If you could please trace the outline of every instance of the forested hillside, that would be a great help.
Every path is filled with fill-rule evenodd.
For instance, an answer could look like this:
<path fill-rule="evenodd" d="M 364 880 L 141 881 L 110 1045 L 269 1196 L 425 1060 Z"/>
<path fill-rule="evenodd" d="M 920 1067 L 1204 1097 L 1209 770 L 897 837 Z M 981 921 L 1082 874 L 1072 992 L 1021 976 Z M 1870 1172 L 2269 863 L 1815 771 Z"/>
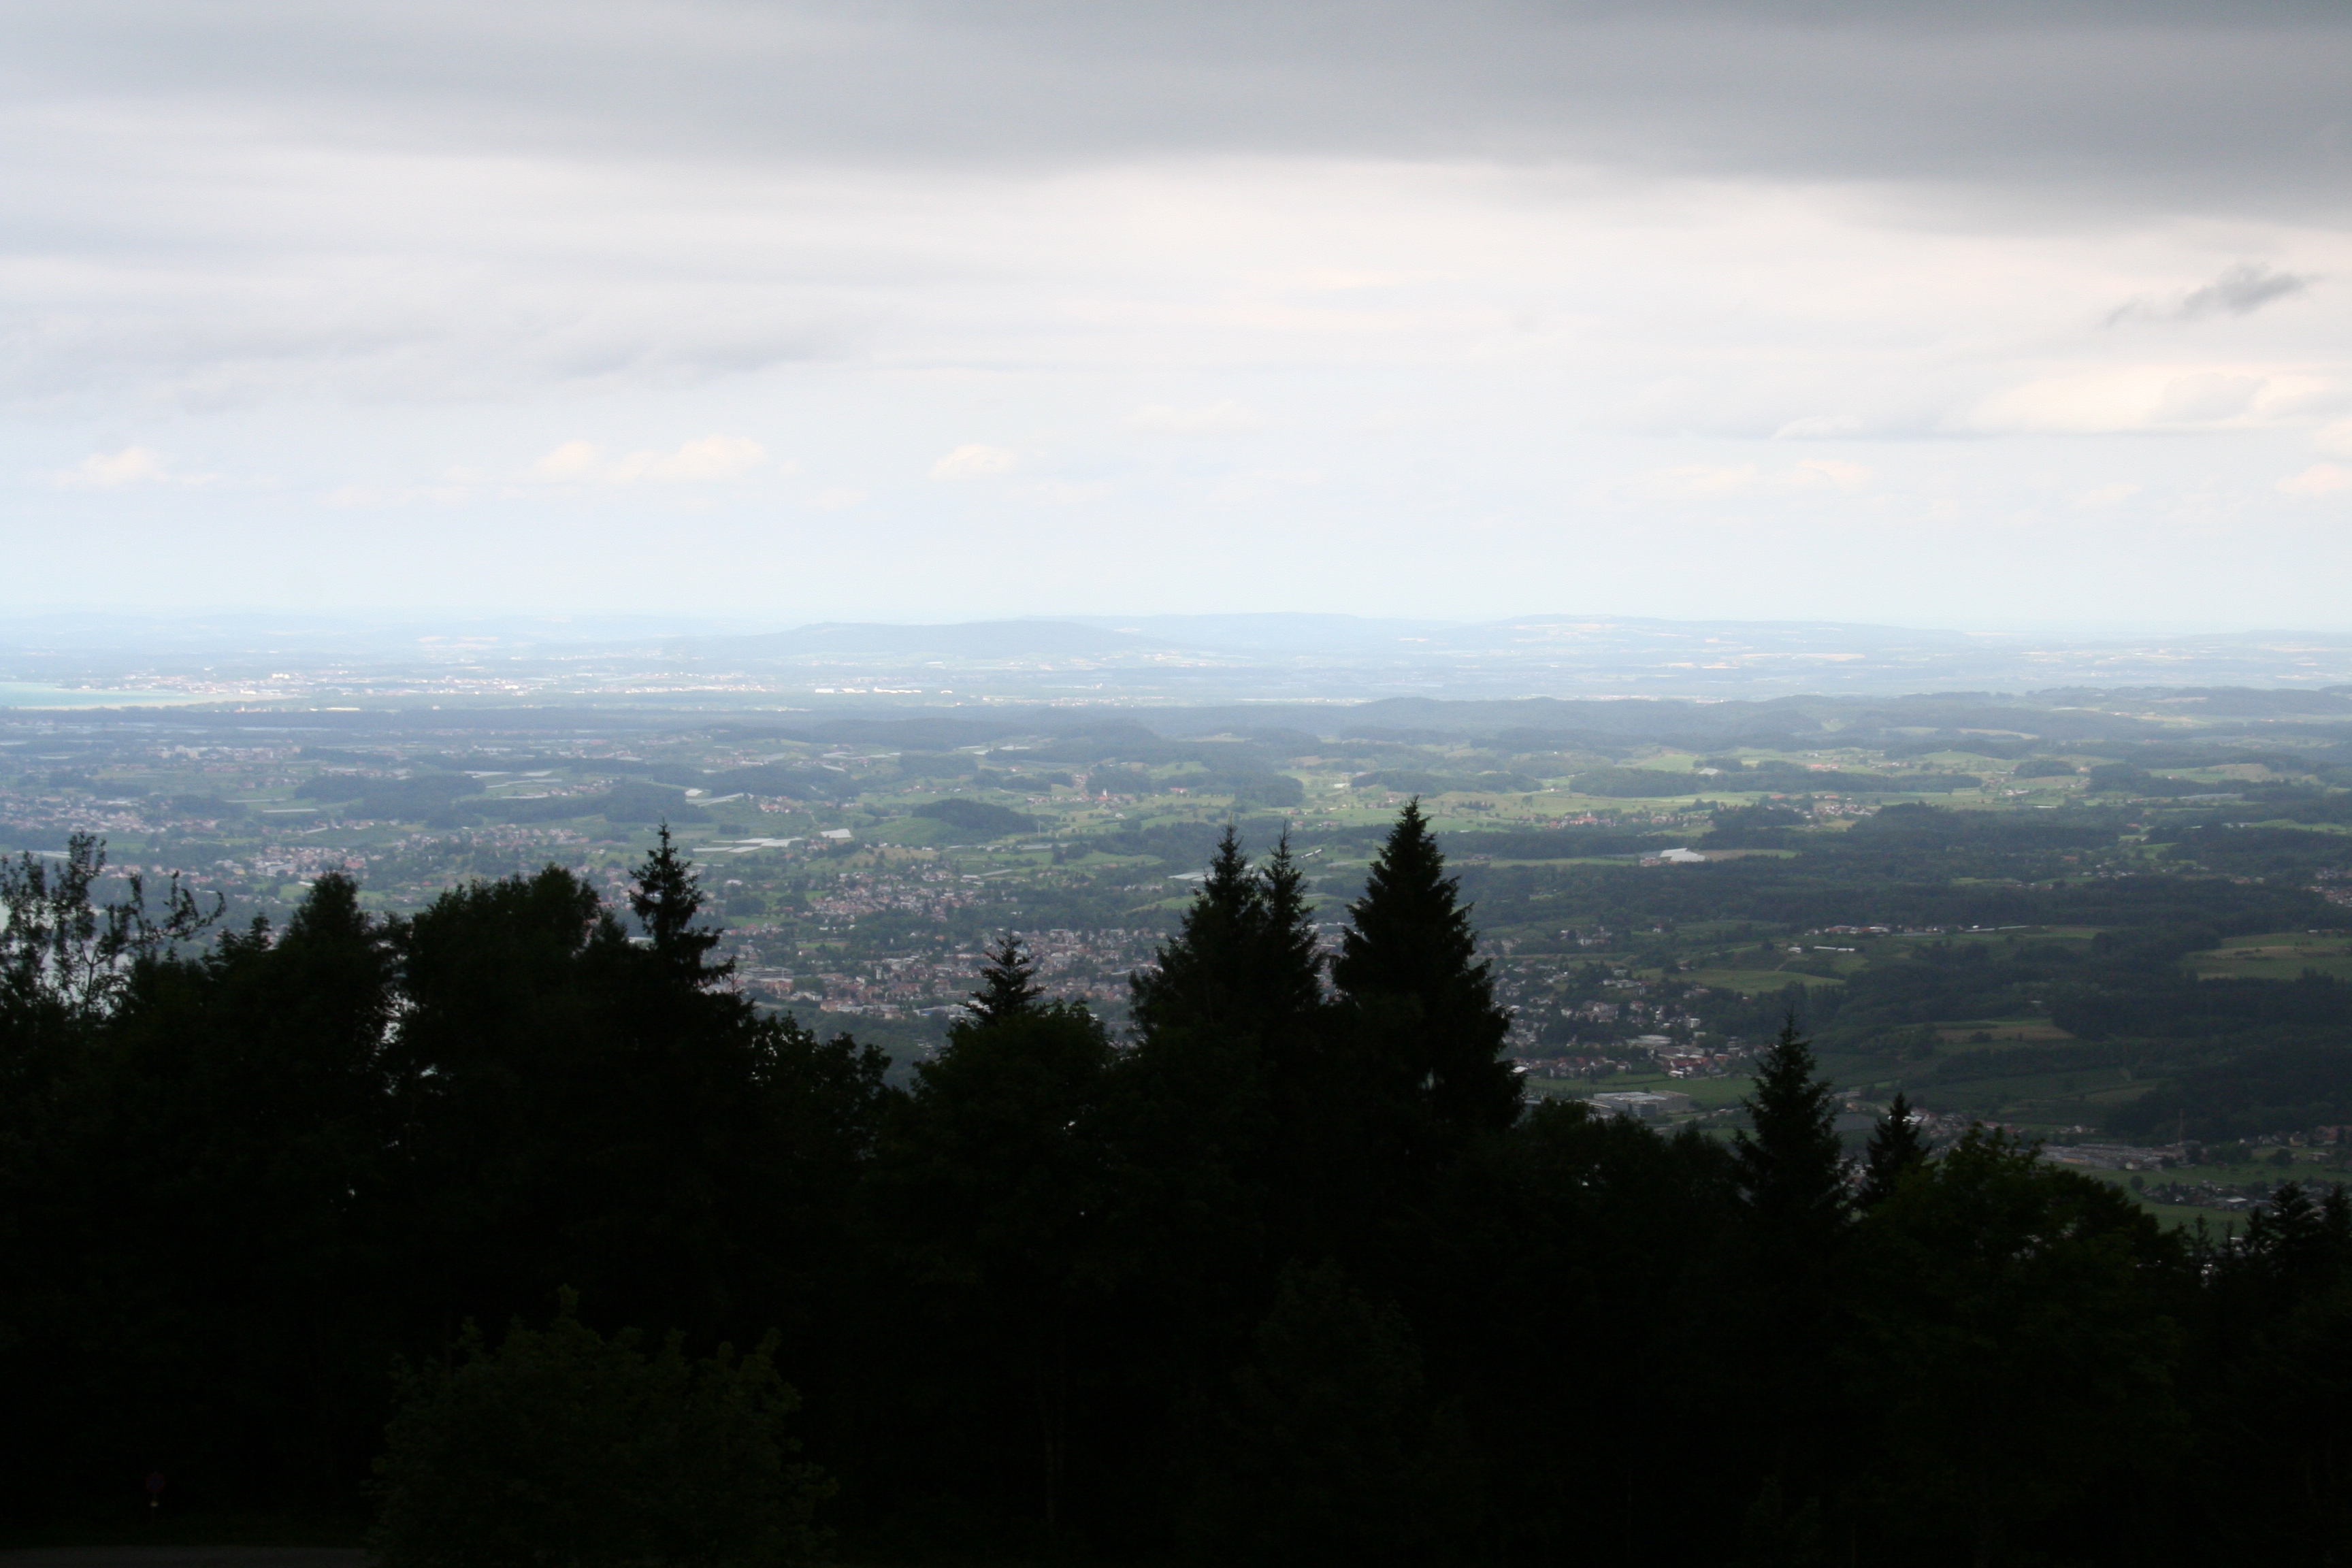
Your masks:
<path fill-rule="evenodd" d="M 911 1552 L 1158 1562 L 2195 1562 L 2223 1552 L 2317 1562 L 2347 1544 L 2338 1407 L 2352 1314 L 2352 1207 L 2290 1187 L 2231 1244 L 2162 1231 L 2125 1195 L 1986 1131 L 1929 1155 L 1899 1101 L 1852 1169 L 1810 1046 L 1791 1026 L 1761 1057 L 1746 1128 L 1726 1142 L 1520 1100 L 1491 971 L 1428 824 L 1409 806 L 1383 841 L 1327 967 L 1297 858 L 1282 846 L 1254 865 L 1228 833 L 1175 934 L 1135 983 L 1132 1034 L 1116 1037 L 1081 1005 L 1044 999 L 1018 943 L 997 945 L 969 1014 L 905 1090 L 886 1086 L 880 1053 L 753 1009 L 716 957 L 697 876 L 665 837 L 616 910 L 565 869 L 461 887 L 409 918 L 366 913 L 348 879 L 322 876 L 285 926 L 206 931 L 194 900 L 91 909 L 93 855 L 12 869 L 0 972 L 0 1326 L 14 1370 L 2 1487 L 19 1522 L 120 1520 L 158 1473 L 173 1509 L 359 1518 L 383 1499 L 389 1562 L 428 1562 L 418 1519 L 461 1506 L 450 1470 L 532 1463 L 580 1488 L 642 1463 L 767 1499 L 763 1524 L 697 1560 L 745 1562 L 821 1550 L 804 1510 L 850 1560 Z M 501 1404 L 499 1367 L 544 1392 L 570 1368 L 707 1413 L 673 1441 L 619 1422 L 598 1448 L 560 1400 Z M 676 1336 L 683 1357 L 761 1346 L 750 1362 L 633 1361 L 622 1327 Z M 793 1466 L 755 1460 L 772 1429 L 803 1445 Z M 369 1482 L 402 1397 L 390 1487 Z M 554 1328 L 490 1356 L 510 1322 Z"/>

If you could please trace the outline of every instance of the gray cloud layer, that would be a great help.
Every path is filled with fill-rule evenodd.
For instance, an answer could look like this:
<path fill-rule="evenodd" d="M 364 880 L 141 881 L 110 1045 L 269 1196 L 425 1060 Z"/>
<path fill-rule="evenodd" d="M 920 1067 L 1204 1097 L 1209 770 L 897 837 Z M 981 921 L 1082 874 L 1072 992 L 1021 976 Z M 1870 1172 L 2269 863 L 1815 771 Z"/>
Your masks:
<path fill-rule="evenodd" d="M 2257 262 L 2239 262 L 2229 267 L 2210 282 L 2185 293 L 2168 308 L 2156 305 L 2144 299 L 2136 299 L 2116 309 L 2106 319 L 2110 326 L 2131 322 L 2191 322 L 2213 317 L 2247 317 L 2273 303 L 2307 294 L 2319 278 L 2285 271 Z"/>
<path fill-rule="evenodd" d="M 1475 0 L 1446 4 L 902 0 L 898 4 L 420 3 L 394 6 L 70 0 L 11 6 L 0 70 L 16 102 L 171 103 L 330 140 L 663 158 L 1047 165 L 1205 153 L 1588 161 L 1631 168 L 1834 180 L 1931 180 L 2108 205 L 2334 215 L 2352 188 L 2352 7 L 2307 0 L 2232 4 L 1530 4 Z"/>
<path fill-rule="evenodd" d="M 640 605 L 949 618 L 1077 607 L 1385 609 L 1484 616 L 1565 601 L 1664 614 L 1812 613 L 1959 622 L 1984 612 L 2340 622 L 2352 537 L 2352 5 L 2307 3 L 1951 4 L 950 0 L 16 0 L 0 11 L 0 549 L 31 595 L 82 592 L 89 538 L 114 541 L 105 591 L 169 603 Z M 649 584 L 647 541 L 698 566 Z"/>
<path fill-rule="evenodd" d="M 2175 315 L 2185 321 L 2221 313 L 2236 316 L 2248 315 L 2268 304 L 2306 291 L 2314 281 L 2311 278 L 2276 270 L 2258 264 L 2242 263 L 2227 269 L 2213 282 L 2190 293 L 2183 300 Z"/>

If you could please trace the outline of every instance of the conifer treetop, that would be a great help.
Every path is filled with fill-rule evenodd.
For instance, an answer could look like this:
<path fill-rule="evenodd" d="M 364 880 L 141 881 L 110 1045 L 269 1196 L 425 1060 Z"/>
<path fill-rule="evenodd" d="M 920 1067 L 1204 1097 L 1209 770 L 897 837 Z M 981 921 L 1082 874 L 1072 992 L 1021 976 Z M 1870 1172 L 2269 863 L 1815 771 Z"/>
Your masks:
<path fill-rule="evenodd" d="M 1339 990 L 1362 1023 L 1372 1053 L 1365 1067 L 1412 1099 L 1439 1124 L 1462 1131 L 1498 1131 L 1515 1121 L 1521 1110 L 1518 1080 L 1500 1055 L 1509 1026 L 1508 1013 L 1495 1000 L 1491 965 L 1478 958 L 1476 931 L 1416 797 L 1404 807 L 1367 878 L 1365 895 L 1349 907 L 1350 922 L 1332 973 Z"/>
<path fill-rule="evenodd" d="M 1177 934 L 1158 950 L 1155 968 L 1139 972 L 1132 980 L 1135 1023 L 1143 1034 L 1199 1026 L 1249 1031 L 1282 1030 L 1321 1006 L 1320 965 L 1303 874 L 1288 849 L 1286 834 L 1261 870 L 1243 853 L 1237 830 L 1229 823 Z"/>
<path fill-rule="evenodd" d="M 1800 1033 L 1793 1010 L 1759 1065 L 1755 1089 L 1744 1101 L 1753 1126 L 1734 1135 L 1739 1177 L 1752 1212 L 1769 1226 L 1791 1235 L 1832 1232 L 1849 1210 L 1845 1156 L 1835 1129 L 1834 1089 L 1818 1072 L 1810 1039 Z"/>
<path fill-rule="evenodd" d="M 1864 1177 L 1860 1201 L 1864 1207 L 1872 1206 L 1891 1195 L 1905 1173 L 1927 1159 L 1928 1151 L 1907 1098 L 1898 1089 L 1873 1132 L 1864 1158 Z"/>
<path fill-rule="evenodd" d="M 698 984 L 722 978 L 733 971 L 733 962 L 708 964 L 704 958 L 720 941 L 719 932 L 693 925 L 706 900 L 690 862 L 676 847 L 666 821 L 658 828 L 656 846 L 637 867 L 629 898 L 630 908 L 650 938 L 653 953 L 689 973 Z"/>
<path fill-rule="evenodd" d="M 971 994 L 968 1006 L 978 1023 L 987 1026 L 1033 1011 L 1043 988 L 1034 983 L 1034 962 L 1017 935 L 1009 932 L 987 952 L 987 960 L 982 970 L 982 987 Z"/>
<path fill-rule="evenodd" d="M 1484 989 L 1489 984 L 1489 966 L 1475 958 L 1476 938 L 1469 907 L 1459 900 L 1459 879 L 1445 875 L 1444 858 L 1416 796 L 1404 806 L 1368 875 L 1364 896 L 1349 906 L 1350 920 L 1333 973 L 1340 990 L 1354 995 L 1417 994 L 1437 986 L 1448 990 Z"/>

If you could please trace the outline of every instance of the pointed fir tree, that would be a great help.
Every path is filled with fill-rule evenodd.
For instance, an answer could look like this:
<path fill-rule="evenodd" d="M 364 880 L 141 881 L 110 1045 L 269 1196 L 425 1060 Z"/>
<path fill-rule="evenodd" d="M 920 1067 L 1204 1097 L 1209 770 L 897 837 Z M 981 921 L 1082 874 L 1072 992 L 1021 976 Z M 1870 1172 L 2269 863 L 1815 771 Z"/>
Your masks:
<path fill-rule="evenodd" d="M 2287 1182 L 2274 1190 L 2268 1207 L 2252 1212 L 2245 1234 L 2236 1246 L 2230 1265 L 2233 1273 L 2260 1280 L 2265 1293 L 2282 1302 L 2339 1286 L 2352 1268 L 2352 1206 L 2342 1185 L 2336 1185 L 2317 1201 L 2300 1182 Z"/>
<path fill-rule="evenodd" d="M 1318 1012 L 1323 1005 L 1322 980 L 1323 957 L 1318 951 L 1311 905 L 1306 894 L 1307 877 L 1291 852 L 1286 828 L 1264 867 L 1261 921 L 1251 983 L 1256 1005 L 1269 1025 L 1286 1027 Z"/>
<path fill-rule="evenodd" d="M 1835 1130 L 1836 1111 L 1832 1087 L 1819 1076 L 1809 1039 L 1799 1034 L 1793 1010 L 1758 1068 L 1755 1091 L 1743 1101 L 1753 1126 L 1734 1135 L 1738 1177 L 1750 1212 L 1759 1224 L 1759 1239 L 1769 1246 L 1815 1247 L 1835 1233 L 1849 1205 L 1843 1150 Z"/>
<path fill-rule="evenodd" d="M 1444 875 L 1444 861 L 1416 798 L 1404 808 L 1368 876 L 1365 896 L 1349 906 L 1350 924 L 1332 972 L 1339 992 L 1355 1016 L 1359 1045 L 1373 1072 L 1390 1080 L 1390 1092 L 1412 1097 L 1441 1122 L 1463 1131 L 1507 1128 L 1519 1113 L 1517 1079 L 1499 1055 L 1508 1026 L 1508 1013 L 1495 1001 L 1490 966 L 1475 957 L 1476 936 L 1456 879 Z"/>
<path fill-rule="evenodd" d="M 1317 1107 L 1332 1090 L 1318 1071 L 1327 1016 L 1302 877 L 1280 847 L 1263 872 L 1250 864 L 1230 826 L 1179 929 L 1131 983 L 1137 1042 L 1115 1072 L 1106 1121 L 1118 1166 L 1134 1173 L 1118 1234 L 1149 1244 L 1129 1247 L 1119 1265 L 1153 1305 L 1156 1336 L 1184 1382 L 1200 1387 L 1223 1375 L 1235 1337 L 1264 1310 L 1265 1295 L 1282 1259 L 1305 1245 L 1302 1187 L 1318 1168 Z"/>
<path fill-rule="evenodd" d="M 705 900 L 687 858 L 677 851 L 666 822 L 659 828 L 656 847 L 636 868 L 629 900 L 632 910 L 648 936 L 654 956 L 698 985 L 720 979 L 734 972 L 732 961 L 713 964 L 705 959 L 720 940 L 719 932 L 693 925 Z"/>
<path fill-rule="evenodd" d="M 1160 949 L 1155 968 L 1139 973 L 1131 982 L 1135 1024 L 1147 1040 L 1187 1029 L 1210 1028 L 1266 1036 L 1278 1033 L 1320 1005 L 1319 967 L 1302 879 L 1284 843 L 1261 875 L 1242 852 L 1236 829 L 1227 826 L 1204 880 L 1174 938 Z"/>
<path fill-rule="evenodd" d="M 1743 1342 L 1733 1363 L 1743 1405 L 1773 1414 L 1760 1432 L 1759 1466 L 1794 1498 L 1816 1497 L 1835 1421 L 1835 1400 L 1822 1370 L 1834 1339 L 1850 1196 L 1832 1089 L 1818 1073 L 1810 1041 L 1799 1032 L 1793 1010 L 1757 1066 L 1754 1090 L 1744 1102 L 1753 1126 L 1734 1135 L 1733 1173 L 1745 1213 L 1732 1245 L 1741 1267 L 1725 1281 L 1739 1303 L 1729 1310 Z"/>
<path fill-rule="evenodd" d="M 1017 936 L 1010 933 L 988 952 L 982 972 L 982 988 L 972 993 L 968 1006 L 976 1023 L 982 1026 L 1003 1022 L 1033 1011 L 1043 989 L 1034 983 L 1034 963 Z"/>
<path fill-rule="evenodd" d="M 1898 1090 L 1874 1128 L 1864 1157 L 1864 1177 L 1858 1202 L 1864 1207 L 1873 1207 L 1891 1195 L 1905 1173 L 1927 1159 L 1927 1147 L 1918 1130 L 1916 1116 L 1905 1095 Z"/>
<path fill-rule="evenodd" d="M 663 823 L 658 841 L 637 865 L 637 874 L 628 894 L 628 908 L 652 941 L 652 953 L 658 963 L 698 986 L 734 974 L 734 961 L 710 964 L 707 955 L 720 943 L 719 931 L 694 924 L 694 917 L 703 911 L 703 887 L 691 864 L 670 840 L 670 825 Z"/>

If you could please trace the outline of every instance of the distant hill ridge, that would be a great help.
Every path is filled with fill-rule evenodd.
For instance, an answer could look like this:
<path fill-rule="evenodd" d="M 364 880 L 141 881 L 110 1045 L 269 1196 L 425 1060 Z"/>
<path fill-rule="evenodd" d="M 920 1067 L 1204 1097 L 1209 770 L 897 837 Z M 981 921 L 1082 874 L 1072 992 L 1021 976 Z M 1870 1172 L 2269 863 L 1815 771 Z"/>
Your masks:
<path fill-rule="evenodd" d="M 1012 620 L 927 625 L 850 622 L 815 624 L 772 634 L 696 638 L 692 647 L 703 657 L 778 658 L 825 653 L 868 654 L 933 654 L 969 658 L 994 658 L 1030 656 L 1064 657 L 1154 650 L 1174 646 L 1160 639 L 1074 622 Z"/>

